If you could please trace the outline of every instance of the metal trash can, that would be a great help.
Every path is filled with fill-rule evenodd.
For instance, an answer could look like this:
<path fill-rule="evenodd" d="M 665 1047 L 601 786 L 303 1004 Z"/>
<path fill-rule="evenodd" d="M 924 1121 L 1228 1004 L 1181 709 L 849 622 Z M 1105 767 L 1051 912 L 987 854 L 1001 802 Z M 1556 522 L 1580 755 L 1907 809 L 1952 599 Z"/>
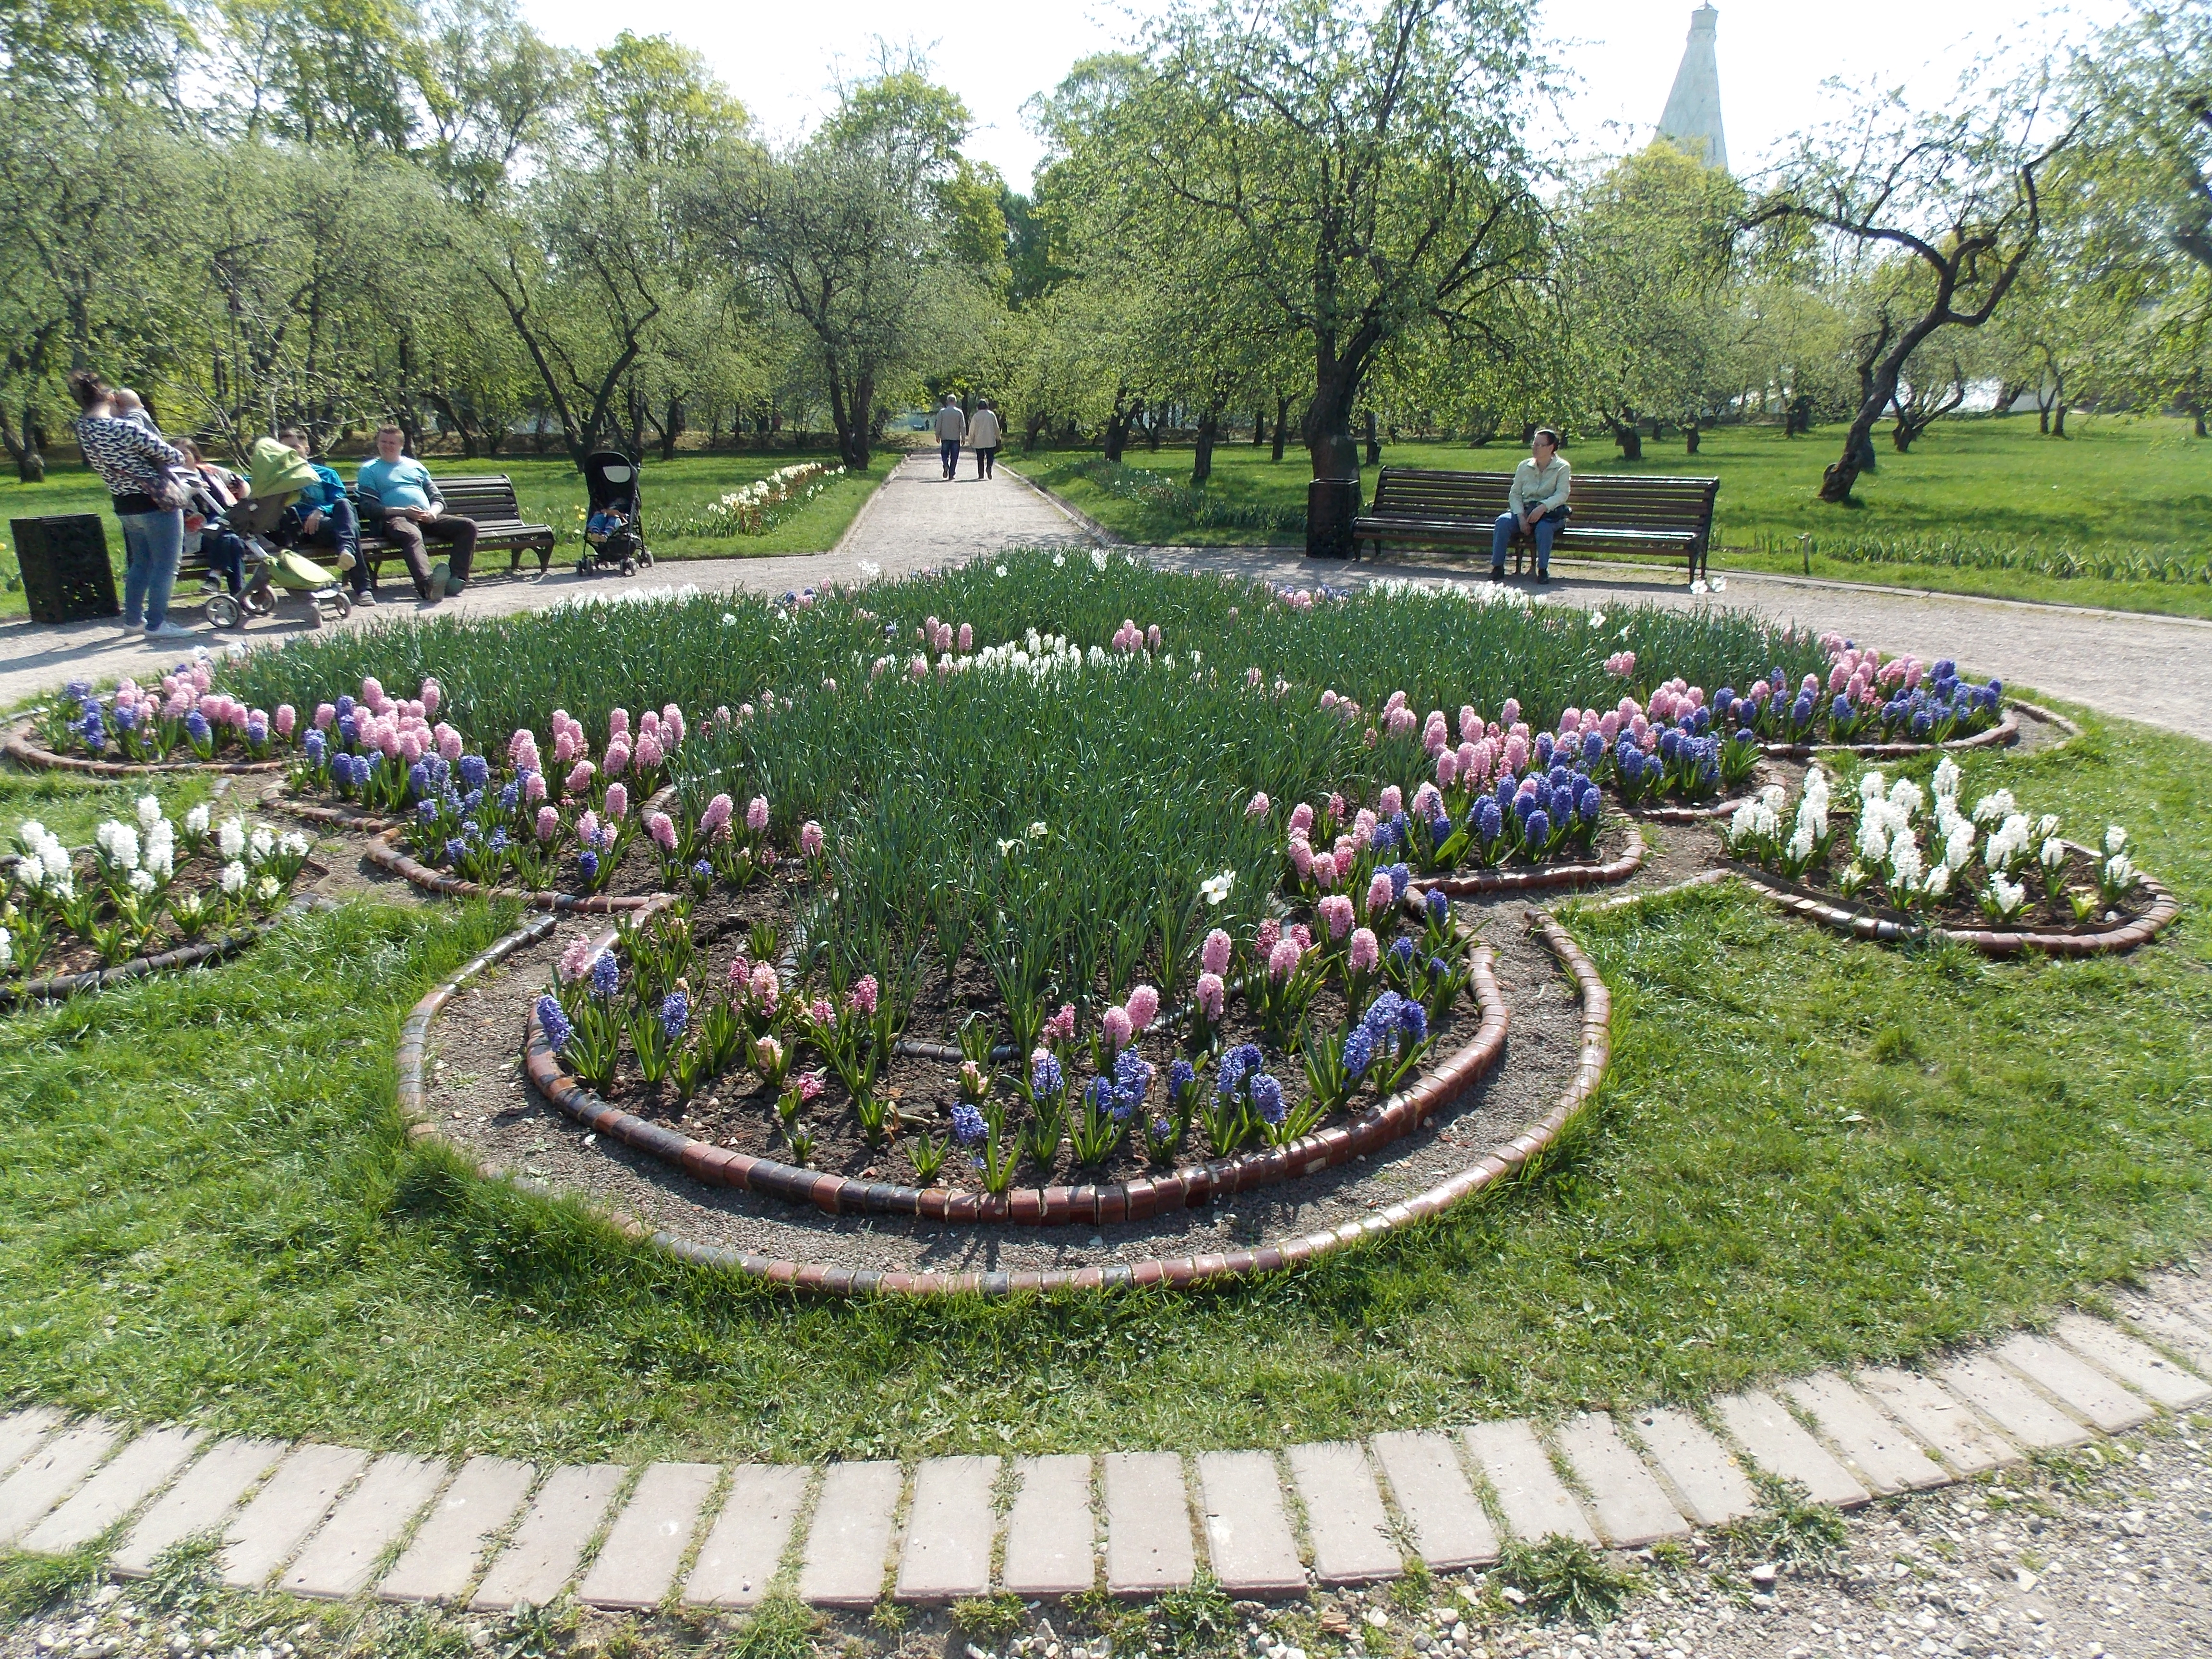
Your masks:
<path fill-rule="evenodd" d="M 120 615 L 103 521 L 98 514 L 73 514 L 12 520 L 10 525 L 31 619 L 37 623 L 55 624 Z"/>

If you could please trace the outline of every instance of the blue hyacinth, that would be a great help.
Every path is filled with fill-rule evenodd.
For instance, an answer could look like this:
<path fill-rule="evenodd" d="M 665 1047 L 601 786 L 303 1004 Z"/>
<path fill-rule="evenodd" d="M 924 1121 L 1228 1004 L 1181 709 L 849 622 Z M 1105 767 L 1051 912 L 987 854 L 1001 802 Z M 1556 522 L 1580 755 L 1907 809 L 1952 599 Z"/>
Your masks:
<path fill-rule="evenodd" d="M 1263 1073 L 1253 1079 L 1250 1089 L 1253 1103 L 1270 1127 L 1279 1127 L 1286 1115 L 1286 1106 L 1281 1084 L 1274 1078 Z"/>
<path fill-rule="evenodd" d="M 1426 895 L 1425 904 L 1430 921 L 1439 927 L 1445 925 L 1450 917 L 1450 903 L 1447 895 L 1433 888 Z"/>
<path fill-rule="evenodd" d="M 1601 760 L 1604 753 L 1605 743 L 1601 732 L 1591 731 L 1583 734 L 1583 755 L 1584 766 L 1595 766 Z"/>
<path fill-rule="evenodd" d="M 1524 836 L 1532 844 L 1540 844 L 1547 841 L 1551 830 L 1551 822 L 1547 813 L 1540 809 L 1530 812 L 1524 823 Z"/>
<path fill-rule="evenodd" d="M 1056 1094 L 1063 1086 L 1063 1074 L 1057 1059 L 1048 1053 L 1037 1056 L 1031 1074 L 1032 1091 L 1040 1096 Z"/>
<path fill-rule="evenodd" d="M 610 1000 L 615 995 L 619 981 L 619 966 L 611 951 L 601 950 L 592 963 L 591 975 L 593 994 L 603 1000 Z"/>
<path fill-rule="evenodd" d="M 1340 1054 L 1341 1061 L 1346 1075 L 1355 1081 L 1364 1077 L 1374 1057 L 1375 1040 L 1365 1024 L 1356 1024 L 1345 1039 Z"/>
<path fill-rule="evenodd" d="M 1564 764 L 1553 764 L 1545 775 L 1545 782 L 1549 786 L 1555 788 L 1568 783 L 1574 775 L 1570 768 Z"/>
<path fill-rule="evenodd" d="M 1394 902 L 1401 900 L 1410 883 L 1411 873 L 1408 866 L 1401 861 L 1389 866 L 1386 872 L 1392 885 Z"/>
<path fill-rule="evenodd" d="M 303 741 L 303 750 L 310 764 L 319 768 L 322 765 L 327 752 L 326 742 L 321 732 L 311 730 Z"/>
<path fill-rule="evenodd" d="M 1509 772 L 1498 777 L 1492 795 L 1502 811 L 1512 805 L 1517 790 L 1517 783 Z"/>
<path fill-rule="evenodd" d="M 712 865 L 704 859 L 696 861 L 691 869 L 691 873 L 695 878 L 702 882 L 711 880 L 714 872 Z"/>
<path fill-rule="evenodd" d="M 986 1121 L 978 1108 L 971 1103 L 961 1100 L 953 1106 L 951 1115 L 953 1139 L 963 1147 L 972 1147 L 981 1144 L 988 1139 L 988 1130 Z"/>
<path fill-rule="evenodd" d="M 341 740 L 350 747 L 358 742 L 358 723 L 352 713 L 341 713 L 336 721 L 336 729 Z"/>
<path fill-rule="evenodd" d="M 573 1034 L 571 1026 L 556 998 L 550 994 L 543 994 L 538 1000 L 535 1010 L 538 1024 L 553 1052 L 557 1054 L 563 1052 Z"/>
<path fill-rule="evenodd" d="M 659 1020 L 665 1036 L 672 1044 L 680 1040 L 688 1026 L 689 1002 L 685 994 L 680 990 L 671 992 L 663 999 L 659 1012 Z"/>
<path fill-rule="evenodd" d="M 459 775 L 465 788 L 472 790 L 482 789 L 486 784 L 489 775 L 489 763 L 481 754 L 468 754 L 462 757 L 458 764 Z"/>
<path fill-rule="evenodd" d="M 1169 1072 L 1168 1091 L 1170 1099 L 1179 1103 L 1196 1082 L 1195 1070 L 1188 1060 L 1178 1058 L 1171 1063 Z"/>
<path fill-rule="evenodd" d="M 351 715 L 358 705 L 354 698 L 349 695 L 341 695 L 336 701 L 334 707 L 337 716 L 342 719 Z"/>
<path fill-rule="evenodd" d="M 210 738 L 212 729 L 204 716 L 195 708 L 186 715 L 185 726 L 188 735 L 195 744 L 204 744 Z M 92 717 L 88 718 L 88 726 L 93 723 Z"/>
<path fill-rule="evenodd" d="M 431 792 L 432 783 L 428 769 L 423 762 L 419 760 L 410 765 L 408 771 L 408 791 L 410 797 L 419 799 Z"/>
<path fill-rule="evenodd" d="M 1538 800 L 1534 790 L 1523 793 L 1516 793 L 1513 801 L 1513 807 L 1516 816 L 1524 829 L 1529 818 L 1537 811 Z"/>
<path fill-rule="evenodd" d="M 1645 756 L 1631 743 L 1625 742 L 1617 757 L 1617 764 L 1623 783 L 1632 788 L 1640 785 L 1646 766 Z"/>
<path fill-rule="evenodd" d="M 1582 791 L 1576 801 L 1576 814 L 1586 823 L 1595 823 L 1599 817 L 1601 805 L 1601 793 L 1594 784 Z"/>
<path fill-rule="evenodd" d="M 1550 793 L 1547 809 L 1553 821 L 1564 823 L 1572 816 L 1575 805 L 1575 792 L 1565 784 L 1553 789 Z"/>
<path fill-rule="evenodd" d="M 1502 831 L 1504 814 L 1496 799 L 1486 797 L 1476 807 L 1474 816 L 1474 825 L 1480 839 L 1486 845 L 1496 841 Z"/>
<path fill-rule="evenodd" d="M 1683 734 L 1671 727 L 1661 732 L 1658 741 L 1658 753 L 1662 763 L 1672 765 L 1679 757 Z"/>
<path fill-rule="evenodd" d="M 509 780 L 500 791 L 497 799 L 501 810 L 509 812 L 514 811 L 520 799 L 520 783 L 518 780 Z"/>
<path fill-rule="evenodd" d="M 1425 1040 L 1427 1036 L 1427 1015 L 1424 1005 L 1415 999 L 1401 999 L 1398 1018 L 1399 1027 L 1411 1043 L 1417 1045 Z"/>
<path fill-rule="evenodd" d="M 1393 942 L 1389 952 L 1394 962 L 1401 968 L 1411 963 L 1414 954 L 1415 948 L 1411 939 L 1401 935 Z"/>
<path fill-rule="evenodd" d="M 446 862 L 450 865 L 458 865 L 466 850 L 466 842 L 459 837 L 451 837 L 445 842 L 444 854 Z"/>
<path fill-rule="evenodd" d="M 1264 1060 L 1257 1044 L 1245 1042 L 1231 1049 L 1221 1062 L 1217 1080 L 1217 1094 L 1224 1099 L 1233 1097 L 1249 1074 L 1258 1071 Z"/>
<path fill-rule="evenodd" d="M 1551 766 L 1554 744 L 1549 732 L 1540 732 L 1535 738 L 1534 748 L 1540 769 Z"/>
<path fill-rule="evenodd" d="M 504 853 L 511 845 L 510 836 L 504 827 L 495 827 L 489 838 L 488 846 L 494 853 Z"/>
<path fill-rule="evenodd" d="M 588 848 L 579 853 L 579 867 L 583 878 L 587 884 L 596 879 L 599 871 L 600 862 L 598 854 Z"/>

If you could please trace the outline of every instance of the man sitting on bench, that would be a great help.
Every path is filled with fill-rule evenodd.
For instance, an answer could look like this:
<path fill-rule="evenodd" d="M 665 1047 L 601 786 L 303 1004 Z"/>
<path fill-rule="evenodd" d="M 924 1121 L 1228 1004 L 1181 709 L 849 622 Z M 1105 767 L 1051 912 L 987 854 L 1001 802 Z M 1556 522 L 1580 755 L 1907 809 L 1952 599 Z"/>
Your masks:
<path fill-rule="evenodd" d="M 377 455 L 362 464 L 356 481 L 362 497 L 362 515 L 399 550 L 411 574 L 419 599 L 427 605 L 462 591 L 471 568 L 478 528 L 473 520 L 444 513 L 444 500 L 434 479 L 419 460 L 404 454 L 404 434 L 398 425 L 387 423 L 376 432 Z M 435 580 L 423 549 L 426 536 L 453 544 L 449 578 Z"/>
<path fill-rule="evenodd" d="M 1504 579 L 1506 550 L 1516 532 L 1526 534 L 1534 542 L 1537 555 L 1536 582 L 1548 582 L 1548 561 L 1555 534 L 1569 516 L 1570 465 L 1558 453 L 1559 435 L 1551 428 L 1539 428 L 1533 436 L 1532 458 L 1518 463 L 1509 490 L 1509 511 L 1496 519 L 1491 575 L 1492 581 Z"/>

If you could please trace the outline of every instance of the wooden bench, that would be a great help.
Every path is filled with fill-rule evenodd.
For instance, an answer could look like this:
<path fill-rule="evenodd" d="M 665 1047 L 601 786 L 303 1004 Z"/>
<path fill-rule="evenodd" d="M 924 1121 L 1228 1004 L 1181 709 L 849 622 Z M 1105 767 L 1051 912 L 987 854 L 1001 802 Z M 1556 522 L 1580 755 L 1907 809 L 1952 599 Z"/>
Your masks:
<path fill-rule="evenodd" d="M 503 550 L 511 554 L 510 574 L 518 573 L 526 553 L 536 553 L 541 574 L 549 567 L 556 540 L 550 526 L 527 523 L 521 517 L 518 498 L 510 477 L 505 475 L 472 475 L 436 478 L 449 513 L 474 520 L 477 526 L 477 555 Z M 396 547 L 363 520 L 360 539 L 362 554 L 380 578 L 383 558 L 397 556 Z M 209 580 L 211 574 L 204 550 L 185 554 L 180 562 L 178 578 L 180 584 L 190 579 Z M 336 550 L 313 547 L 304 550 L 309 556 L 334 566 Z M 359 490 L 349 484 L 347 489 L 359 513 Z M 438 556 L 436 543 L 428 549 L 434 559 Z"/>
<path fill-rule="evenodd" d="M 1569 519 L 1554 538 L 1554 551 L 1684 557 L 1692 581 L 1705 574 L 1717 477 L 1574 474 L 1571 479 Z M 1397 544 L 1491 546 L 1496 519 L 1507 511 L 1511 475 L 1384 466 L 1380 472 L 1372 504 L 1353 521 L 1355 543 L 1371 542 L 1378 556 L 1385 540 Z M 1516 574 L 1521 571 L 1528 538 L 1517 530 L 1513 543 Z"/>

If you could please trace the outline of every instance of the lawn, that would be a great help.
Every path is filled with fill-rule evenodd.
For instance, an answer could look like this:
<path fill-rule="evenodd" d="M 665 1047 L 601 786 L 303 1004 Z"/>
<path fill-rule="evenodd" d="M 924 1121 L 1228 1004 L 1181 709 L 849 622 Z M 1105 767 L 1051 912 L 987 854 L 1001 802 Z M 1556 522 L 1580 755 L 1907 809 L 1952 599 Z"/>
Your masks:
<path fill-rule="evenodd" d="M 1646 443 L 1642 463 L 1624 464 L 1612 442 L 1587 437 L 1566 453 L 1585 471 L 1718 475 L 1715 568 L 1803 573 L 1802 535 L 1812 537 L 1810 574 L 1838 579 L 2086 605 L 2212 617 L 2212 541 L 2203 528 L 2212 508 L 2212 444 L 2192 438 L 2185 422 L 2162 418 L 2079 419 L 2066 441 L 2040 437 L 2033 422 L 2013 416 L 1941 422 L 1902 457 L 1878 434 L 1879 471 L 1859 483 L 1856 505 L 1832 507 L 1814 499 L 1822 469 L 1840 448 L 1840 427 L 1791 441 L 1770 426 L 1724 426 L 1707 432 L 1697 457 L 1687 456 L 1678 436 Z M 1139 542 L 1205 544 L 1297 544 L 1300 532 L 1281 527 L 1194 527 L 1190 514 L 1119 498 L 1085 471 L 1097 453 L 1069 451 L 1012 458 L 1012 464 L 1119 533 Z M 1275 465 L 1265 448 L 1235 443 L 1218 449 L 1208 495 L 1228 507 L 1302 514 L 1310 467 L 1295 447 Z M 1522 451 L 1503 441 L 1482 448 L 1420 441 L 1384 447 L 1383 464 L 1480 471 L 1509 471 Z M 1124 463 L 1182 483 L 1188 479 L 1189 450 L 1168 447 L 1156 453 L 1133 447 Z M 2070 552 L 2088 562 L 2091 574 L 2069 577 L 1984 565 Z M 2186 580 L 2127 579 L 2116 562 L 2154 555 L 2187 567 Z M 1366 469 L 1364 496 L 1372 498 L 1376 469 Z"/>
<path fill-rule="evenodd" d="M 719 558 L 823 551 L 832 546 L 899 455 L 896 451 L 878 451 L 866 474 L 840 478 L 764 535 L 721 538 L 655 536 L 649 542 L 658 559 Z M 833 452 L 684 455 L 667 463 L 647 460 L 641 471 L 646 526 L 697 516 L 722 495 L 778 469 L 807 460 L 836 465 Z M 526 519 L 553 526 L 561 542 L 555 557 L 573 559 L 580 549 L 579 510 L 586 498 L 580 477 L 567 459 L 507 458 L 472 462 L 436 456 L 430 464 L 434 474 L 502 472 L 513 477 Z M 0 480 L 0 519 L 97 512 L 104 521 L 120 591 L 122 544 L 104 485 L 82 467 L 56 465 L 41 485 Z M 0 572 L 9 585 L 0 593 L 0 616 L 21 615 L 27 604 L 16 573 L 11 529 L 0 538 Z M 349 480 L 358 464 L 348 460 L 337 468 Z M 505 568 L 496 555 L 489 556 L 489 568 Z"/>
<path fill-rule="evenodd" d="M 237 963 L 0 1020 L 0 1097 L 15 1102 L 0 1193 L 0 1398 L 389 1447 L 568 1457 L 909 1455 L 966 1450 L 1249 1445 L 1704 1393 L 1816 1364 L 1903 1357 L 1996 1328 L 2185 1251 L 2212 1232 L 2212 1113 L 2205 1100 L 2212 955 L 2199 915 L 2212 894 L 2212 746 L 2084 714 L 2085 737 L 2061 751 L 1968 756 L 1966 796 L 2001 785 L 2086 836 L 2110 819 L 2130 826 L 2136 856 L 2191 908 L 2161 944 L 2108 962 L 1996 963 L 1955 949 L 1890 951 L 1802 927 L 1726 888 L 1569 920 L 1615 992 L 1615 1060 L 1599 1106 L 1540 1176 L 1420 1227 L 1293 1273 L 1194 1293 L 915 1303 L 811 1298 L 676 1263 L 568 1206 L 477 1180 L 452 1155 L 408 1143 L 394 1105 L 393 1042 L 413 1000 L 516 920 L 505 910 L 356 902 L 293 921 Z"/>

